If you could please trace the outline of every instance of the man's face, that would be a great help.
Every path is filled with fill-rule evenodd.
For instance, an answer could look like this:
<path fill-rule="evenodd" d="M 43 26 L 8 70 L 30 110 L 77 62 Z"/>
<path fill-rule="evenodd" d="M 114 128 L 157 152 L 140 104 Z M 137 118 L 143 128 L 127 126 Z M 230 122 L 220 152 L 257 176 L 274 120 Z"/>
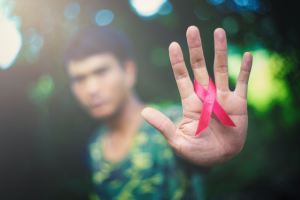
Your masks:
<path fill-rule="evenodd" d="M 73 92 L 79 101 L 88 111 L 93 117 L 100 119 L 109 117 L 116 113 L 127 99 L 130 92 L 134 84 L 134 69 L 129 69 L 134 65 L 125 63 L 123 67 L 114 55 L 108 53 L 106 54 L 100 54 L 88 57 L 82 60 L 69 62 L 68 69 L 72 84 L 72 88 Z"/>

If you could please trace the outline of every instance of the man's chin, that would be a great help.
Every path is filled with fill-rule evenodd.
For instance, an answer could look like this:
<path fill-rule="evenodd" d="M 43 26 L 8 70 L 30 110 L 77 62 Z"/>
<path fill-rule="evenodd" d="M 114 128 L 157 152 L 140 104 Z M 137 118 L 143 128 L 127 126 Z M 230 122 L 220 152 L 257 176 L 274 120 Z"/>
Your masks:
<path fill-rule="evenodd" d="M 112 112 L 90 112 L 90 114 L 93 118 L 97 119 L 101 119 L 99 120 L 103 119 L 110 118 L 108 117 L 112 115 Z"/>
<path fill-rule="evenodd" d="M 93 110 L 89 112 L 91 116 L 95 119 L 104 120 L 110 119 L 115 117 L 117 112 L 117 109 L 113 110 L 115 109 L 97 109 Z"/>
<path fill-rule="evenodd" d="M 124 103 L 122 103 L 117 106 L 105 106 L 89 110 L 90 115 L 95 119 L 102 120 L 112 120 L 116 118 L 118 118 L 122 111 L 124 107 Z"/>

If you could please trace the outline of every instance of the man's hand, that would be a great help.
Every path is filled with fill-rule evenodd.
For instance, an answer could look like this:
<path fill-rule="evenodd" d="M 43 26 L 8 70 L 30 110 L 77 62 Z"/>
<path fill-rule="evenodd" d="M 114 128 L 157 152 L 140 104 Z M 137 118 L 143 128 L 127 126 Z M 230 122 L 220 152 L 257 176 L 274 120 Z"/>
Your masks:
<path fill-rule="evenodd" d="M 170 45 L 169 50 L 170 58 L 175 77 L 181 97 L 183 108 L 183 119 L 178 129 L 165 115 L 151 108 L 145 108 L 142 113 L 143 117 L 152 125 L 162 133 L 171 147 L 179 154 L 186 159 L 198 165 L 207 166 L 211 166 L 223 163 L 227 161 L 241 151 L 245 142 L 247 131 L 248 122 L 247 109 L 247 86 L 252 64 L 252 57 L 251 53 L 245 53 L 242 61 L 241 68 L 236 84 L 236 88 L 233 92 L 229 90 L 228 79 L 227 45 L 225 31 L 220 28 L 215 30 L 214 34 L 215 44 L 215 57 L 214 68 L 215 82 L 217 89 L 216 100 L 224 109 L 237 127 L 231 127 L 223 125 L 213 113 L 208 128 L 196 136 L 195 135 L 199 121 L 203 103 L 194 91 L 194 87 L 184 62 L 183 55 L 179 44 L 174 42 Z M 197 81 L 206 89 L 208 88 L 209 78 L 204 58 L 199 31 L 196 27 L 192 26 L 187 31 L 187 38 L 190 54 L 190 59 L 194 75 Z"/>

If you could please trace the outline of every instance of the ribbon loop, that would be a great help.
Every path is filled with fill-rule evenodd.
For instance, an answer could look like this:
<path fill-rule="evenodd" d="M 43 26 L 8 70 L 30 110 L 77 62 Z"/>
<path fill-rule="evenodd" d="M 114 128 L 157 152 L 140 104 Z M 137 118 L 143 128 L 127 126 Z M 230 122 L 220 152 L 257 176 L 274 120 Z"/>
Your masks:
<path fill-rule="evenodd" d="M 216 88 L 211 78 L 210 77 L 209 83 L 208 90 L 207 90 L 202 86 L 194 79 L 194 88 L 195 92 L 200 99 L 204 102 L 200 117 L 200 118 L 196 134 L 197 135 L 202 132 L 202 131 L 208 127 L 212 112 L 216 113 L 215 114 L 224 125 L 236 127 L 234 123 L 223 108 L 222 107 L 216 100 Z"/>

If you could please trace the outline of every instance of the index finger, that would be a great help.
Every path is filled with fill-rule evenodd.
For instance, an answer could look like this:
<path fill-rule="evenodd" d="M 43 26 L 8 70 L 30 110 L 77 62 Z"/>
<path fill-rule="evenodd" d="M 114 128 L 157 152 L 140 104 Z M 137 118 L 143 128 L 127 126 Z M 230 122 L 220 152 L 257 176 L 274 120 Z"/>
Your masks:
<path fill-rule="evenodd" d="M 182 99 L 183 99 L 187 98 L 193 94 L 194 94 L 194 91 L 193 84 L 190 79 L 188 71 L 185 64 L 182 51 L 178 43 L 174 42 L 170 45 L 169 49 L 170 59 L 174 73 L 174 74 L 178 87 Z"/>
<path fill-rule="evenodd" d="M 187 33 L 187 39 L 189 48 L 191 65 L 195 78 L 199 84 L 200 84 L 206 89 L 208 89 L 209 80 L 209 76 L 207 70 L 204 56 L 202 46 L 199 29 L 194 26 L 192 26 L 188 28 Z"/>

